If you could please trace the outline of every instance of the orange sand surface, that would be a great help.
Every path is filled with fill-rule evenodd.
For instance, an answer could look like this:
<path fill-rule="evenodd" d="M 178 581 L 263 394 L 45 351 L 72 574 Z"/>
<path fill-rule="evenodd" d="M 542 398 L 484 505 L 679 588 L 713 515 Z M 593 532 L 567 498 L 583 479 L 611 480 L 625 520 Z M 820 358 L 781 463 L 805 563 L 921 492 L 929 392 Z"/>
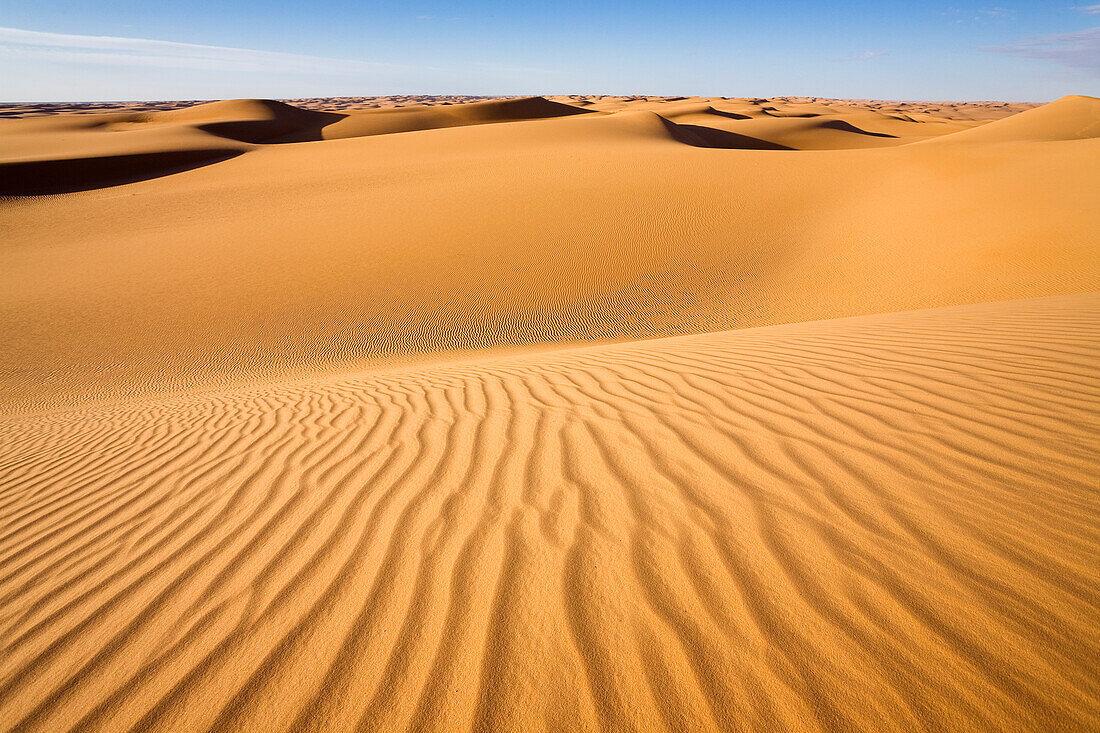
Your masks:
<path fill-rule="evenodd" d="M 0 682 L 0 730 L 59 730 L 637 730 L 1091 730 L 1100 726 L 1100 98 L 1074 96 L 1042 106 L 835 100 L 557 96 L 519 99 L 395 98 L 2 107 L 0 120 Z"/>

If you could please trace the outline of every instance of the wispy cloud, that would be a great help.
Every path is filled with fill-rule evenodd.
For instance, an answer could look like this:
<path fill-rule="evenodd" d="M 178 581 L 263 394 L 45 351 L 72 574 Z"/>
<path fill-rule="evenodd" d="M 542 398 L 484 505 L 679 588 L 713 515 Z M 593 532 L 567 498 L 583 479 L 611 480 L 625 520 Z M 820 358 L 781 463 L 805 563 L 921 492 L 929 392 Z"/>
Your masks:
<path fill-rule="evenodd" d="M 226 71 L 292 71 L 331 75 L 343 75 L 408 69 L 399 65 L 239 48 L 203 45 L 150 39 L 66 34 L 0 27 L 0 55 L 34 60 L 92 64 L 221 70 Z"/>
<path fill-rule="evenodd" d="M 1025 38 L 1017 42 L 1003 45 L 982 47 L 983 51 L 1006 54 L 1024 58 L 1043 59 L 1052 61 L 1100 75 L 1100 27 L 1073 32 L 1041 35 Z"/>
<path fill-rule="evenodd" d="M 986 23 L 1012 21 L 1016 19 L 1015 9 L 1000 7 L 974 9 L 949 8 L 940 14 L 952 19 L 957 23 Z"/>
<path fill-rule="evenodd" d="M 855 53 L 841 57 L 837 60 L 844 61 L 860 61 L 869 60 L 890 54 L 888 50 L 871 50 Z"/>
<path fill-rule="evenodd" d="M 1081 13 L 1092 15 L 1100 15 L 1100 4 L 1095 5 L 1087 6 L 1075 6 L 1073 9 Z"/>

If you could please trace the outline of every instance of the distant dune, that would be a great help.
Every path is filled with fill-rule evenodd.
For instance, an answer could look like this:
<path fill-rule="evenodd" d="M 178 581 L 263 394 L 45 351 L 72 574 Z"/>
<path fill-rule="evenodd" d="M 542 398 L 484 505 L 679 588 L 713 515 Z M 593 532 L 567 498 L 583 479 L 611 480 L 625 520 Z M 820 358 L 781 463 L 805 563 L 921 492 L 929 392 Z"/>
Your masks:
<path fill-rule="evenodd" d="M 0 316 L 6 348 L 0 354 L 0 724 L 3 730 L 704 730 L 1091 730 L 1100 726 L 1100 302 L 1100 98 L 1073 96 L 1043 106 L 827 100 L 560 96 L 513 99 L 252 100 L 0 109 Z"/>
<path fill-rule="evenodd" d="M 583 108 L 538 98 L 334 113 L 254 100 L 219 102 L 166 111 L 37 117 L 0 121 L 0 190 L 13 196 L 0 211 L 9 248 L 1 255 L 12 285 L 0 294 L 0 314 L 17 328 L 19 347 L 0 354 L 0 401 L 26 406 L 238 383 L 474 350 L 643 338 L 1094 289 L 1100 279 L 1095 198 L 1097 138 L 1080 138 L 1096 120 L 1097 99 L 1077 97 L 976 127 L 974 110 L 928 113 L 935 121 L 911 121 L 920 113 L 837 104 L 757 100 L 595 101 Z M 1001 133 L 982 138 L 1000 127 L 1018 131 L 1019 139 L 1006 147 Z M 1055 141 L 1034 139 L 1045 123 Z M 34 197 L 74 189 L 79 195 Z"/>
<path fill-rule="evenodd" d="M 938 142 L 967 143 L 1014 142 L 1019 141 L 1048 141 L 1094 139 L 1100 136 L 1100 99 L 1086 96 L 1068 96 L 1054 102 L 1004 119 L 944 138 Z"/>

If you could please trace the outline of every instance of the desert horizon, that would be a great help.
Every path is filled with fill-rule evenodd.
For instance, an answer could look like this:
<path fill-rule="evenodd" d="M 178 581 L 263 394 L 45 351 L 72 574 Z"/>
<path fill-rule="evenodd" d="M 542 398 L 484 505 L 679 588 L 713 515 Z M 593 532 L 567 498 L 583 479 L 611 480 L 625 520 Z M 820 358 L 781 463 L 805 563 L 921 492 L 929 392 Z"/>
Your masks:
<path fill-rule="evenodd" d="M 426 3 L 417 10 L 377 5 L 79 8 L 53 0 L 16 0 L 0 33 L 0 731 L 1082 731 L 1100 729 L 1100 102 L 1095 93 L 1099 7 L 949 8 L 693 2 L 690 9 Z M 458 91 L 626 88 L 725 89 L 732 96 L 462 93 Z M 820 89 L 823 96 L 754 96 L 765 89 Z M 21 102 L 17 99 L 133 98 L 163 101 Z M 942 101 L 990 96 L 1046 102 Z"/>
<path fill-rule="evenodd" d="M 347 96 L 276 98 L 266 100 L 324 111 L 337 111 L 341 109 L 364 109 L 416 105 L 451 104 L 537 97 L 554 100 L 613 100 L 677 102 L 691 100 L 718 100 L 722 102 L 745 100 L 793 102 L 837 102 L 853 104 L 907 104 L 1021 106 L 1033 107 L 1046 103 L 1033 100 L 953 99 L 875 99 L 837 98 L 796 95 L 776 95 L 763 98 L 697 95 L 632 94 L 618 95 L 609 93 L 563 94 L 537 93 L 525 94 L 493 94 L 471 95 L 433 94 L 383 94 L 367 96 Z M 12 100 L 0 102 L 0 116 L 16 117 L 65 112 L 84 113 L 103 111 L 154 111 L 231 100 L 227 99 L 101 99 L 95 100 L 42 101 Z"/>

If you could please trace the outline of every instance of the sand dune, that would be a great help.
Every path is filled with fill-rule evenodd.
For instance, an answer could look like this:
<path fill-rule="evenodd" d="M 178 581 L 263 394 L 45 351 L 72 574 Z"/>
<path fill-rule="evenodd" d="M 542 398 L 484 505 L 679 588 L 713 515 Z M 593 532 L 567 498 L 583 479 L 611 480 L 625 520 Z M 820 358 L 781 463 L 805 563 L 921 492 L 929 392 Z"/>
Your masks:
<path fill-rule="evenodd" d="M 6 244 L 0 262 L 11 283 L 0 295 L 0 315 L 18 346 L 0 355 L 0 400 L 25 406 L 174 389 L 208 388 L 449 352 L 644 338 L 982 301 L 1100 289 L 1099 212 L 1095 205 L 1100 141 L 1091 139 L 960 145 L 897 145 L 868 150 L 788 151 L 736 147 L 776 147 L 763 137 L 731 132 L 738 123 L 821 124 L 821 118 L 733 118 L 711 114 L 722 126 L 701 126 L 697 104 L 687 118 L 632 108 L 506 123 L 508 115 L 560 113 L 561 103 L 521 100 L 514 103 L 485 102 L 458 117 L 495 123 L 289 144 L 244 143 L 238 127 L 274 118 L 316 120 L 317 112 L 289 112 L 285 105 L 235 102 L 153 114 L 149 123 L 123 124 L 109 114 L 8 121 L 4 125 L 91 125 L 68 131 L 33 131 L 0 137 L 19 150 L 0 165 L 7 190 L 64 180 L 56 136 L 79 138 L 68 181 L 94 189 L 76 195 L 10 198 L 0 209 Z M 148 180 L 113 187 L 95 179 L 129 163 L 120 156 L 127 140 L 151 140 L 150 170 L 132 169 Z M 160 160 L 155 155 L 180 155 L 183 137 L 222 161 L 177 173 L 179 160 Z M 824 141 L 843 136 L 889 142 L 898 140 L 821 126 Z M 89 148 L 102 144 L 109 161 L 88 167 Z M 52 174 L 19 170 L 48 159 Z"/>
<path fill-rule="evenodd" d="M 1097 502 L 1100 399 L 1100 295 L 1086 295 L 866 317 L 474 362 L 8 418 L 0 426 L 4 450 L 0 546 L 0 717 L 21 730 L 264 730 L 348 728 L 367 730 L 827 730 L 850 729 L 1085 730 L 1100 724 L 1096 670 L 1100 528 Z"/>
<path fill-rule="evenodd" d="M 180 109 L 207 103 L 208 99 L 165 101 L 71 103 L 0 103 L 0 118 L 18 118 L 75 114 L 96 114 L 121 111 L 140 112 Z M 461 104 L 502 98 L 498 96 L 441 95 L 390 95 L 378 97 L 334 97 L 287 99 L 277 100 L 302 109 L 333 112 L 353 110 L 432 104 L 438 105 Z"/>
<path fill-rule="evenodd" d="M 80 191 L 167 175 L 203 163 L 217 162 L 252 149 L 250 144 L 299 142 L 355 137 L 496 122 L 549 118 L 585 113 L 580 109 L 539 98 L 484 101 L 453 106 L 411 106 L 342 113 L 310 110 L 271 100 L 226 100 L 167 110 L 110 112 L 96 115 L 76 115 L 0 120 L 0 195 L 35 195 Z"/>
<path fill-rule="evenodd" d="M 490 100 L 451 106 L 431 105 L 407 106 L 350 112 L 337 122 L 324 129 L 322 134 L 325 139 L 335 139 L 397 133 L 481 124 L 540 119 L 547 119 L 586 113 L 585 110 L 536 97 L 523 99 Z"/>
<path fill-rule="evenodd" d="M 1018 115 L 999 120 L 994 123 L 963 131 L 938 140 L 938 142 L 975 143 L 1093 139 L 1100 137 L 1100 98 L 1075 95 L 1063 98 L 1041 107 L 1023 112 Z"/>
<path fill-rule="evenodd" d="M 1100 246 L 1100 99 L 1072 96 L 1047 105 L 642 97 L 400 98 L 49 106 L 0 109 L 0 337 L 0 728 L 16 730 L 669 730 L 1088 730 L 1100 727 Z"/>
<path fill-rule="evenodd" d="M 421 104 L 429 99 L 396 97 L 358 100 L 300 100 L 295 104 L 269 100 L 231 100 L 202 103 L 168 103 L 100 105 L 14 105 L 9 113 L 0 112 L 0 195 L 35 195 L 86 190 L 175 173 L 201 162 L 217 162 L 252 149 L 249 144 L 299 142 L 369 136 L 523 120 L 543 120 L 591 113 L 647 112 L 660 115 L 675 140 L 695 146 L 749 149 L 847 149 L 898 144 L 971 127 L 974 110 L 964 120 L 956 113 L 925 113 L 922 121 L 898 108 L 886 111 L 849 105 L 790 103 L 771 100 L 631 99 L 608 98 L 554 100 L 538 97 L 515 99 L 484 99 L 455 105 L 446 99 Z M 1010 123 L 1001 139 L 1051 139 L 1069 124 L 1083 129 L 1096 114 L 1087 97 L 1060 101 L 1060 113 L 1046 107 L 1034 123 Z M 987 118 L 996 119 L 1001 109 L 991 108 Z M 1084 133 L 1066 132 L 1065 137 L 1087 137 Z M 58 161 L 69 161 L 70 176 Z"/>

